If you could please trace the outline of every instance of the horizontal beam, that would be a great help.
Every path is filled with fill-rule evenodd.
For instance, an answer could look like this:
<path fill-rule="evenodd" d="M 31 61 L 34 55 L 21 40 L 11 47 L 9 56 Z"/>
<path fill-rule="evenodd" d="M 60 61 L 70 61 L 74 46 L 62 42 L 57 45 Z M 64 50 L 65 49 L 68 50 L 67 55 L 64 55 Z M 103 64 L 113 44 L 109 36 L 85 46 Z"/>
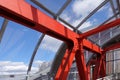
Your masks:
<path fill-rule="evenodd" d="M 46 34 L 47 34 L 54 37 L 66 42 L 72 42 L 73 38 L 72 39 L 73 35 L 75 37 L 79 36 L 77 34 L 72 32 L 72 31 L 68 29 L 58 22 L 48 16 L 42 12 L 37 9 L 33 7 L 29 4 L 27 3 L 23 0 L 13 0 L 13 1 L 8 3 L 9 0 L 3 0 L 5 1 L 0 1 L 0 8 L 2 12 L 1 12 L 2 14 L 0 15 L 9 19 L 24 25 L 28 27 L 43 33 Z"/>
<path fill-rule="evenodd" d="M 2 0 L 2 1 L 0 0 L 0 16 L 2 16 L 8 19 L 12 20 L 16 22 L 24 25 L 30 28 L 38 31 L 51 36 L 58 39 L 63 41 L 67 43 L 69 47 L 78 44 L 76 38 L 80 37 L 79 36 L 78 34 L 65 27 L 61 24 L 55 20 L 48 16 L 44 13 L 37 9 L 33 7 L 29 4 L 27 3 L 23 0 L 12 0 L 12 2 L 9 2 L 9 0 Z M 95 53 L 100 53 L 99 51 L 93 48 L 93 51 L 97 52 Z M 82 45 L 85 46 L 89 49 L 90 48 L 91 50 L 91 47 L 87 46 L 87 44 Z M 93 43 L 87 40 L 86 40 L 89 44 L 93 44 Z M 100 49 L 99 46 L 95 45 L 93 46 L 95 46 Z"/>
<path fill-rule="evenodd" d="M 99 52 L 101 52 L 103 50 L 101 49 L 97 46 L 94 44 L 89 42 L 89 41 L 85 39 L 84 38 L 82 42 L 84 46 L 84 49 L 88 50 L 94 53 Z"/>
<path fill-rule="evenodd" d="M 104 51 L 114 50 L 115 49 L 120 48 L 120 42 L 116 43 L 112 45 L 105 48 L 104 47 Z"/>
<path fill-rule="evenodd" d="M 89 36 L 93 35 L 99 32 L 106 30 L 110 28 L 115 27 L 119 25 L 120 25 L 120 18 L 115 20 L 114 20 L 106 24 L 98 26 L 98 27 L 89 31 L 84 33 L 84 34 L 81 35 L 80 33 L 80 36 L 81 38 L 85 38 Z"/>

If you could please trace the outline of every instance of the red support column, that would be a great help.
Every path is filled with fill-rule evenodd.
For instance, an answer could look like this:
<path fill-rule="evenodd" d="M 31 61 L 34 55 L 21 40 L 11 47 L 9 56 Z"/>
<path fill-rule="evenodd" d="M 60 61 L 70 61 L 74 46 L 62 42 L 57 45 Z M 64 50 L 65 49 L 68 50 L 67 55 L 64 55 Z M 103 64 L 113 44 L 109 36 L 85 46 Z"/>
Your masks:
<path fill-rule="evenodd" d="M 102 63 L 102 57 L 100 56 L 96 61 L 95 67 L 93 73 L 93 80 L 97 80 L 95 79 L 99 78 L 100 70 Z"/>
<path fill-rule="evenodd" d="M 93 80 L 96 80 L 97 78 L 101 78 L 106 76 L 106 66 L 105 59 L 105 55 L 103 54 L 104 55 L 100 55 L 100 58 L 99 56 L 96 62 L 95 67 L 93 73 Z"/>
<path fill-rule="evenodd" d="M 79 76 L 80 76 L 80 80 L 89 80 L 88 73 L 85 61 L 84 55 L 83 46 L 81 42 L 80 43 L 79 50 L 77 50 L 75 57 L 78 70 Z"/>
<path fill-rule="evenodd" d="M 88 76 L 88 80 L 90 80 L 90 73 L 91 75 L 90 69 L 90 65 L 88 65 L 87 68 Z"/>
<path fill-rule="evenodd" d="M 102 75 L 99 77 L 105 77 L 106 75 L 106 55 L 104 51 L 101 53 L 103 54 L 102 57 L 102 62 L 100 75 Z"/>
<path fill-rule="evenodd" d="M 57 73 L 55 77 L 55 80 L 66 80 L 67 78 L 68 73 L 71 67 L 73 60 L 75 56 L 75 52 L 74 49 L 72 50 L 67 50 L 65 54 L 59 67 Z"/>

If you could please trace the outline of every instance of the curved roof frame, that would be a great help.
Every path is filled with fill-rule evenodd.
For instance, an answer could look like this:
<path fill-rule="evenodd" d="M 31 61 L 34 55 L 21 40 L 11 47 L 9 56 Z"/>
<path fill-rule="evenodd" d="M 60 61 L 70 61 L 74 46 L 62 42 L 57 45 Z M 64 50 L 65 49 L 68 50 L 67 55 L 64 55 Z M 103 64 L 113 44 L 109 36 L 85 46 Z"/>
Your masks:
<path fill-rule="evenodd" d="M 114 6 L 113 1 L 111 0 L 106 0 L 102 3 L 95 9 L 86 17 L 83 19 L 84 20 L 80 22 L 76 28 L 72 26 L 72 25 L 68 23 L 64 20 L 59 17 L 60 15 L 69 4 L 70 4 L 71 0 L 67 0 L 66 2 L 61 8 L 58 12 L 59 13 L 55 14 L 51 11 L 45 7 L 43 7 L 45 6 L 39 3 L 35 0 L 30 0 L 40 7 L 53 16 L 55 20 L 56 19 L 57 20 L 58 19 L 62 22 L 64 23 L 74 30 L 75 30 L 75 32 L 81 33 L 78 29 L 85 21 L 93 15 L 94 15 L 95 11 L 96 12 L 103 6 L 108 2 L 110 2 L 112 10 L 113 10 L 114 15 L 110 18 L 101 24 L 101 25 L 105 24 L 112 19 L 115 18 L 117 19 L 120 15 L 120 6 L 119 8 L 120 4 L 119 0 L 116 0 L 118 8 L 119 9 L 115 9 Z M 28 71 L 29 73 L 33 60 L 38 48 L 39 47 L 41 42 L 43 39 L 45 35 L 46 34 L 42 34 L 42 36 L 39 40 L 38 44 L 37 44 L 32 57 L 30 62 Z M 2 36 L 4 32 L 6 25 L 8 21 L 5 21 L 5 24 L 4 22 L 2 28 L 0 32 L 1 32 L 0 35 L 1 33 L 0 41 L 2 38 Z"/>

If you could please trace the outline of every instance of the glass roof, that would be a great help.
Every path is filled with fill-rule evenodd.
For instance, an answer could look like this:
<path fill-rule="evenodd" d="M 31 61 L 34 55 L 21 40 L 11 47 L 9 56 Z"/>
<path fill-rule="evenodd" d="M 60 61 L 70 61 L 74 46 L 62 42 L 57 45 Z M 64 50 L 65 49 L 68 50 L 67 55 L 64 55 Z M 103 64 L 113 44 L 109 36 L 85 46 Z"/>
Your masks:
<path fill-rule="evenodd" d="M 1 55 L 0 62 L 0 75 L 7 74 L 12 74 L 19 73 L 25 74 L 24 78 L 29 75 L 28 74 L 34 78 L 38 77 L 39 76 L 35 76 L 49 72 L 52 62 L 54 59 L 57 53 L 57 51 L 62 43 L 62 41 L 56 39 L 31 29 L 24 26 L 11 21 L 8 21 L 8 23 L 6 23 L 6 27 L 1 25 L 3 25 L 4 19 L 3 17 L 0 17 L 0 36 L 1 41 L 0 44 L 0 57 Z M 120 10 L 118 7 L 118 3 L 114 0 L 61 0 L 26 0 L 26 2 L 41 10 L 48 15 L 67 27 L 72 30 L 76 30 L 83 33 L 97 27 L 102 24 L 104 24 L 114 19 L 116 19 L 120 17 Z M 116 35 L 119 30 L 120 30 L 117 25 L 115 28 L 107 30 L 91 36 L 89 37 L 88 38 L 100 46 L 106 41 L 115 35 Z M 86 57 L 86 61 L 89 61 L 89 57 L 93 54 L 91 53 L 86 51 L 85 55 Z M 37 75 L 33 76 L 33 73 Z M 2 26 L 4 29 L 5 30 L 2 30 Z M 32 58 L 33 56 L 33 60 L 32 62 Z M 32 55 L 34 54 L 35 56 Z M 46 69 L 45 71 L 43 70 Z M 40 73 L 37 72 L 42 72 Z M 111 35 L 112 32 L 112 36 Z"/>
<path fill-rule="evenodd" d="M 0 29 L 1 31 L 2 24 L 4 20 L 4 18 L 0 17 Z"/>
<path fill-rule="evenodd" d="M 59 12 L 58 11 L 63 5 L 66 1 L 66 0 L 61 1 L 59 0 L 35 0 L 40 3 L 50 10 L 55 13 Z"/>

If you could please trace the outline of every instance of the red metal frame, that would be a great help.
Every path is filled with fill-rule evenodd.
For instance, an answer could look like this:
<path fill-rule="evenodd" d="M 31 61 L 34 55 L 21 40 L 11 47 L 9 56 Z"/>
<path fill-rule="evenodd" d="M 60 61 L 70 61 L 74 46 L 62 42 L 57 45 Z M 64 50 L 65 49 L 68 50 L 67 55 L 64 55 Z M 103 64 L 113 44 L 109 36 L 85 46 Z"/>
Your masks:
<path fill-rule="evenodd" d="M 114 44 L 110 46 L 109 46 L 104 49 L 105 53 L 107 51 L 113 50 L 119 48 L 120 48 L 120 42 Z"/>
<path fill-rule="evenodd" d="M 120 25 L 120 19 L 117 19 L 113 21 L 103 25 L 99 26 L 96 28 L 84 33 L 85 34 L 80 35 L 80 38 L 85 38 L 89 36 L 97 33 L 105 30 L 110 28 L 115 27 L 118 25 Z"/>
<path fill-rule="evenodd" d="M 106 56 L 102 55 L 100 56 L 99 56 L 95 63 L 95 67 L 93 73 L 93 80 L 97 80 L 95 79 L 103 77 L 106 75 L 106 69 L 105 65 L 106 67 L 105 63 L 105 59 L 104 61 L 105 57 Z"/>
<path fill-rule="evenodd" d="M 101 66 L 103 63 L 103 57 L 101 60 L 102 54 L 101 52 L 104 51 L 98 46 L 94 44 L 85 38 L 89 36 L 104 30 L 115 26 L 120 24 L 120 19 L 115 20 L 107 24 L 101 26 L 97 28 L 82 34 L 80 34 L 80 35 L 70 30 L 62 25 L 58 22 L 48 16 L 39 10 L 33 7 L 29 4 L 27 3 L 23 0 L 12 0 L 11 2 L 8 0 L 0 0 L 0 16 L 2 16 L 8 19 L 12 20 L 16 22 L 24 25 L 30 28 L 38 31 L 51 36 L 58 39 L 63 41 L 67 43 L 68 47 L 59 67 L 57 72 L 55 76 L 55 80 L 66 80 L 67 76 L 73 61 L 74 57 L 76 58 L 77 65 L 80 77 L 81 80 L 89 80 L 88 70 L 87 69 L 84 58 L 83 49 L 86 49 L 91 51 L 96 54 L 101 55 L 100 59 L 96 61 L 100 63 L 100 65 L 97 64 L 98 67 L 95 68 L 98 69 L 100 71 L 101 67 Z M 102 74 L 103 74 L 103 72 L 98 72 Z M 101 74 L 97 74 L 98 77 Z M 96 78 L 98 78 L 97 76 Z"/>

